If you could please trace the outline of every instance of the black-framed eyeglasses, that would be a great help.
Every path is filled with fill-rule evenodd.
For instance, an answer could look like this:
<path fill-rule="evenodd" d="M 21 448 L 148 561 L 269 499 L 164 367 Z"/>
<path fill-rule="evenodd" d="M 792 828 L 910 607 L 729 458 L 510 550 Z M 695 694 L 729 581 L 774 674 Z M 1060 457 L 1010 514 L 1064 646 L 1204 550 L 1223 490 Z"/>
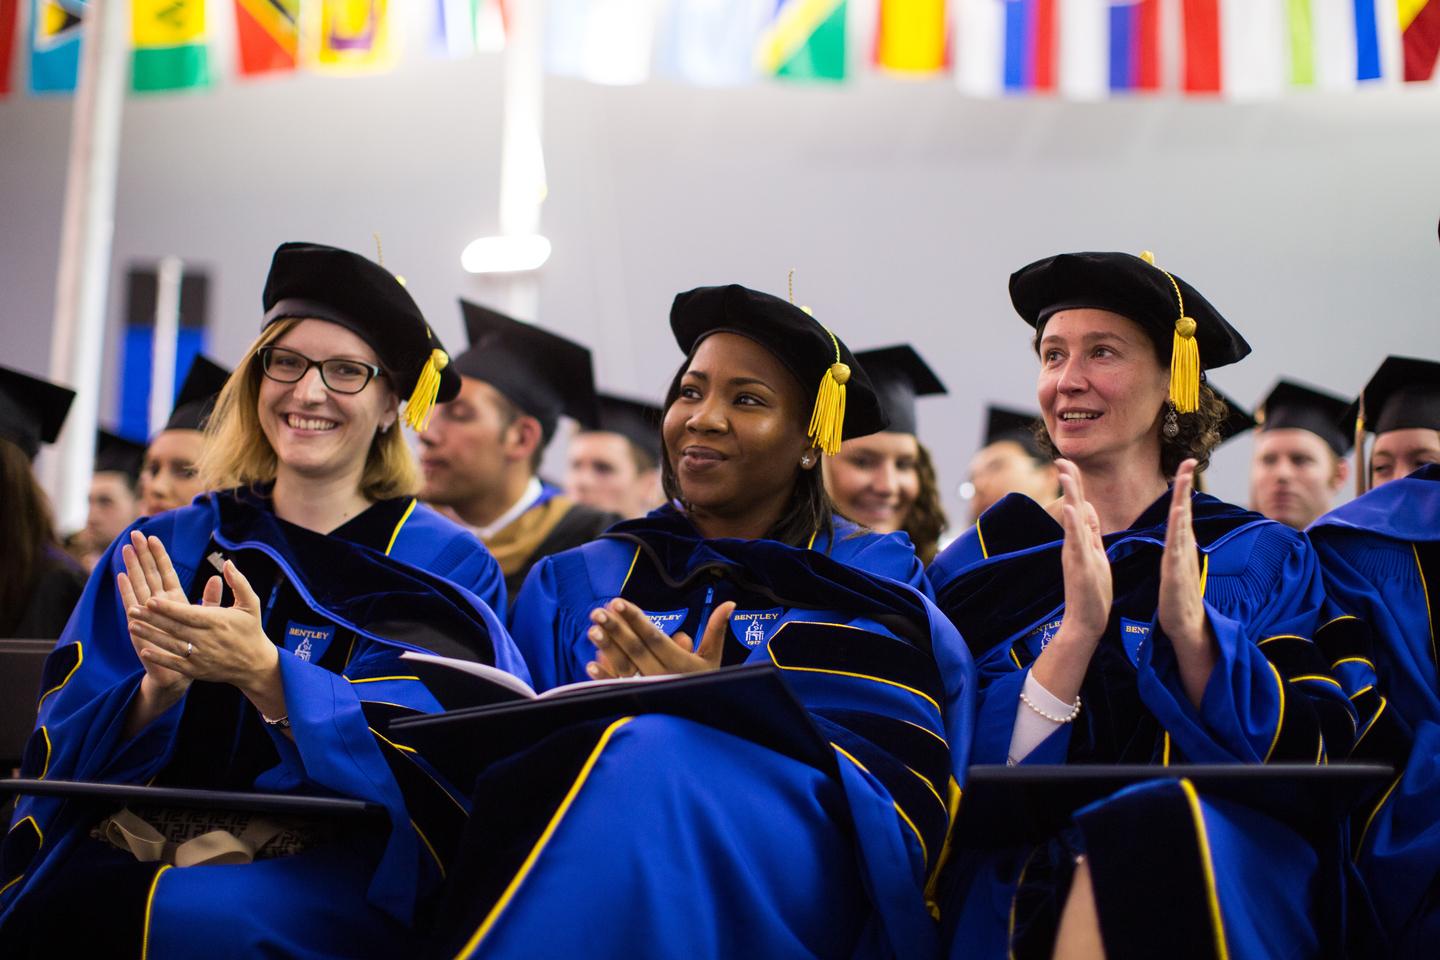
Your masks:
<path fill-rule="evenodd" d="M 258 354 L 264 375 L 273 380 L 284 383 L 295 383 L 301 380 L 313 366 L 319 368 L 322 381 L 327 388 L 340 394 L 358 394 L 375 378 L 384 375 L 384 371 L 375 365 L 347 358 L 334 358 L 315 360 L 289 348 L 267 345 L 259 349 Z"/>

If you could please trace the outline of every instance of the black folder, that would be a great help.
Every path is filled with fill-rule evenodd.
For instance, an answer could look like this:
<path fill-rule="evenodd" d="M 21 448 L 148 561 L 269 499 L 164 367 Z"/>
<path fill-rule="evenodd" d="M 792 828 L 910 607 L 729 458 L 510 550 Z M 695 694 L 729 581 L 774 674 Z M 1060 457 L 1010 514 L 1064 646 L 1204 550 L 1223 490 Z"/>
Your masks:
<path fill-rule="evenodd" d="M 1396 774 L 1388 764 L 1345 763 L 1325 765 L 1291 764 L 1202 764 L 1161 767 L 1149 765 L 1038 765 L 1028 766 L 976 765 L 969 768 L 954 829 L 959 845 L 973 849 L 990 849 L 1041 842 L 1068 824 L 1074 812 L 1123 788 L 1148 781 L 1189 779 L 1201 797 L 1232 801 L 1271 816 L 1306 835 L 1319 836 L 1336 825 L 1352 807 L 1371 791 L 1385 786 Z"/>
<path fill-rule="evenodd" d="M 247 791 L 223 791 L 164 786 L 77 781 L 24 779 L 0 779 L 0 796 L 11 794 L 62 797 L 72 801 L 115 803 L 151 806 L 236 810 L 290 816 L 316 816 L 341 819 L 383 818 L 387 815 L 384 806 L 349 798 Z"/>
<path fill-rule="evenodd" d="M 0 639 L 0 767 L 7 769 L 19 766 L 26 743 L 35 725 L 37 706 L 44 662 L 57 643 L 53 640 L 17 639 Z"/>
<path fill-rule="evenodd" d="M 480 773 L 492 763 L 525 750 L 551 734 L 576 723 L 612 717 L 659 713 L 686 718 L 749 740 L 827 772 L 834 772 L 834 753 L 775 666 L 763 663 L 731 667 L 704 673 L 630 683 L 580 684 L 557 695 L 393 720 L 388 727 L 391 739 L 416 749 L 457 786 L 469 791 Z"/>

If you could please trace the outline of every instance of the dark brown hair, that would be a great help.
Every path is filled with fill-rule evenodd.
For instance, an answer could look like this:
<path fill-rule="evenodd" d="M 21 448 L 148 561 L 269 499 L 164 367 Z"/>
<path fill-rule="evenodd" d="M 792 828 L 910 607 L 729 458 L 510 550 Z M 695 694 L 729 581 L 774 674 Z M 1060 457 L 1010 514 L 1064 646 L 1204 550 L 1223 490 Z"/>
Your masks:
<path fill-rule="evenodd" d="M 1204 381 L 1203 371 L 1199 393 L 1199 409 L 1192 414 L 1177 413 L 1178 434 L 1172 438 L 1166 437 L 1162 429 L 1160 433 L 1161 450 L 1160 465 L 1163 476 L 1168 480 L 1173 480 L 1180 464 L 1187 459 L 1195 458 L 1197 474 L 1208 466 L 1210 455 L 1221 441 L 1220 428 L 1228 414 L 1226 405 Z M 1042 451 L 1053 458 L 1060 455 L 1041 418 L 1036 420 L 1035 434 Z M 1169 367 L 1168 342 L 1163 346 L 1150 336 L 1157 361 L 1162 367 Z M 1033 345 L 1038 357 L 1040 342 L 1044 327 L 1043 321 L 1036 329 Z M 1159 415 L 1163 421 L 1163 408 Z"/>
<path fill-rule="evenodd" d="M 767 533 L 766 538 L 801 548 L 809 547 L 813 540 L 824 540 L 827 554 L 834 536 L 834 516 L 836 509 L 824 485 L 822 470 L 818 467 L 806 471 L 797 465 L 793 468 L 797 475 L 790 499 L 778 523 Z M 680 504 L 688 513 L 688 509 L 673 469 L 669 449 L 663 446 L 662 436 L 662 455 L 660 464 L 662 488 L 667 499 Z M 690 367 L 694 354 L 693 350 L 680 366 L 667 390 L 663 406 L 667 412 L 679 396 L 683 376 Z M 703 339 L 695 344 L 696 349 Z"/>
<path fill-rule="evenodd" d="M 937 475 L 932 458 L 927 448 L 917 440 L 917 451 L 916 470 L 919 482 L 917 496 L 907 512 L 905 523 L 902 528 L 909 536 L 922 563 L 928 566 L 937 554 L 940 536 L 948 525 L 948 519 L 943 510 Z"/>
<path fill-rule="evenodd" d="M 0 542 L 5 544 L 0 569 L 0 636 L 9 636 L 27 607 L 42 571 L 41 562 L 47 547 L 58 549 L 51 509 L 47 497 L 34 478 L 29 457 L 14 443 L 0 438 L 0 500 L 5 506 L 0 512 Z"/>

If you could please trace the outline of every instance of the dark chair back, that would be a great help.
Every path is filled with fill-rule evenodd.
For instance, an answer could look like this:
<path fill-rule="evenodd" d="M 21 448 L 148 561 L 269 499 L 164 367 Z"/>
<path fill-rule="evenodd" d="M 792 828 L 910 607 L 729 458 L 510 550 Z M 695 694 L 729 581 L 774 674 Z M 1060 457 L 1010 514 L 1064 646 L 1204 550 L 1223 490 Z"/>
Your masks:
<path fill-rule="evenodd" d="M 20 765 L 25 745 L 35 724 L 38 695 L 44 662 L 55 646 L 55 640 L 0 639 L 0 776 L 9 776 L 11 770 Z"/>

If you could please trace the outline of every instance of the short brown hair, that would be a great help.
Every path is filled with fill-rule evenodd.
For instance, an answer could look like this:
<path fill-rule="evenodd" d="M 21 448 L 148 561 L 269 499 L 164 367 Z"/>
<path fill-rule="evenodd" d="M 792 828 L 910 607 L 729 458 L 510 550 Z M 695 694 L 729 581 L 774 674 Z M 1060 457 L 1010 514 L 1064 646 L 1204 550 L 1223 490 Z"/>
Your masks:
<path fill-rule="evenodd" d="M 916 469 L 918 480 L 918 492 L 906 515 L 906 519 L 902 528 L 909 536 L 922 563 L 928 566 L 938 552 L 939 539 L 949 522 L 943 509 L 938 480 L 931 455 L 926 447 L 917 440 L 917 452 Z"/>
<path fill-rule="evenodd" d="M 263 375 L 258 356 L 261 347 L 273 343 L 302 321 L 298 318 L 286 318 L 270 324 L 254 342 L 223 387 L 204 430 L 205 443 L 198 467 L 205 490 L 222 490 L 271 482 L 276 477 L 277 457 L 261 427 L 258 416 L 260 382 Z M 370 446 L 360 485 L 361 494 L 374 501 L 416 494 L 420 485 L 414 459 L 397 420 L 390 430 L 377 433 Z"/>

